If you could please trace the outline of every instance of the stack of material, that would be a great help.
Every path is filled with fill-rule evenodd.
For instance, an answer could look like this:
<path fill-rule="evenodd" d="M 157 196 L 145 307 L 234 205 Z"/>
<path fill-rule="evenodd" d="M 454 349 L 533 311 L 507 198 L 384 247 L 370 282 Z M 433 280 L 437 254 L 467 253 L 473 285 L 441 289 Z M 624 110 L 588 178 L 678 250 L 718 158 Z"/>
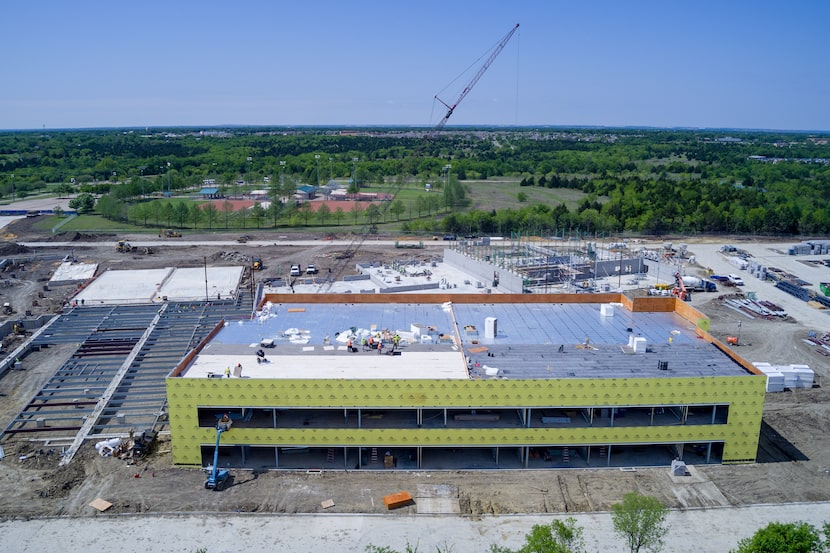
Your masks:
<path fill-rule="evenodd" d="M 798 377 L 798 388 L 813 388 L 814 376 L 814 371 L 806 365 L 794 364 L 790 366 L 792 370 Z"/>
<path fill-rule="evenodd" d="M 766 392 L 780 392 L 786 389 L 803 388 L 812 388 L 814 377 L 814 371 L 806 365 L 774 365 L 764 362 L 756 362 L 752 364 L 767 377 Z"/>

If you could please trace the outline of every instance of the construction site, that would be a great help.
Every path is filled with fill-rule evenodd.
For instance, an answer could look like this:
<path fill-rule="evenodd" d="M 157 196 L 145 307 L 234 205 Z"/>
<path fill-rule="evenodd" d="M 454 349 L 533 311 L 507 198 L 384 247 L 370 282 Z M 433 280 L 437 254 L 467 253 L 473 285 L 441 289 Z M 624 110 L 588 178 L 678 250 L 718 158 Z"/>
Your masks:
<path fill-rule="evenodd" d="M 678 508 L 827 498 L 826 429 L 822 311 L 746 273 L 745 287 L 718 284 L 717 292 L 694 292 L 681 299 L 675 276 L 728 274 L 731 265 L 715 243 L 692 244 L 681 256 L 657 242 L 629 244 L 627 253 L 603 244 L 579 247 L 535 239 L 497 239 L 485 244 L 431 242 L 423 249 L 394 248 L 394 241 L 366 243 L 345 261 L 341 255 L 350 242 L 295 238 L 284 244 L 253 236 L 243 245 L 234 238 L 162 243 L 130 235 L 131 252 L 117 252 L 112 239 L 39 242 L 22 239 L 9 259 L 9 304 L 0 390 L 4 397 L 1 474 L 21 483 L 2 499 L 4 515 L 91 514 L 93 500 L 102 499 L 107 512 L 253 511 L 262 512 L 386 512 L 382 497 L 404 489 L 412 493 L 412 506 L 393 511 L 472 514 L 604 510 L 636 485 Z M 810 386 L 792 383 L 781 393 L 765 393 L 764 362 L 774 366 L 806 365 L 813 371 Z M 776 267 L 820 283 L 822 267 L 777 253 L 775 246 L 757 245 L 756 260 L 770 254 Z M 740 300 L 779 304 L 787 316 L 755 316 Z M 546 274 L 566 267 L 567 278 L 536 285 L 533 280 L 543 266 Z M 232 422 L 221 434 L 216 428 L 225 415 Z M 682 475 L 670 469 L 677 459 L 685 462 Z M 303 268 L 299 277 L 288 274 L 293 265 Z M 263 269 L 252 270 L 252 259 L 261 259 Z M 549 491 L 526 494 L 527 485 Z M 499 479 L 482 476 L 495 469 Z"/>

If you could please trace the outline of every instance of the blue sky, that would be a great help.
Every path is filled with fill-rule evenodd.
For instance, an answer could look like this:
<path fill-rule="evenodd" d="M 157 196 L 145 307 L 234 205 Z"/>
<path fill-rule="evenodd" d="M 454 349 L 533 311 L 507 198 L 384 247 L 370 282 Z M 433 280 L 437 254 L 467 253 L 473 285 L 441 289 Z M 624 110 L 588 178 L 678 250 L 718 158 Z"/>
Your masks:
<path fill-rule="evenodd" d="M 443 1 L 198 1 L 9 1 L 1 5 L 0 129 L 190 125 L 435 125 L 444 111 L 432 98 L 437 94 L 451 105 L 492 47 L 518 22 L 521 28 L 451 118 L 448 125 L 566 125 L 757 128 L 772 129 L 830 130 L 830 1 L 559 1 L 555 0 Z"/>

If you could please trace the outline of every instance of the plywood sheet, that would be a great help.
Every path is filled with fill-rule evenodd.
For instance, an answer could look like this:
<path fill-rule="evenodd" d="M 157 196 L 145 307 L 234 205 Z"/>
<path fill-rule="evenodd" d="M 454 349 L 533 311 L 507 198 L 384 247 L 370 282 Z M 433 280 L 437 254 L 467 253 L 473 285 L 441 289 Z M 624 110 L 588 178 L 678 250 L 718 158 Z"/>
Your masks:
<path fill-rule="evenodd" d="M 405 491 L 401 491 L 383 497 L 383 501 L 389 510 L 395 509 L 401 507 L 406 506 L 412 503 L 412 497 L 410 493 Z"/>
<path fill-rule="evenodd" d="M 101 512 L 103 512 L 111 508 L 113 504 L 101 498 L 97 498 L 88 505 L 96 509 Z"/>

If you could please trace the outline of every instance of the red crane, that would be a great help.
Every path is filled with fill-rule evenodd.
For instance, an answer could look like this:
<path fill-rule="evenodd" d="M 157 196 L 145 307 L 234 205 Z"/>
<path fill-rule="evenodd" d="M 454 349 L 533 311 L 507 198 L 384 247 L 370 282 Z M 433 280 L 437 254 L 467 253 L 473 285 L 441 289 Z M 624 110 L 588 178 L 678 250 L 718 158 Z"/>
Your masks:
<path fill-rule="evenodd" d="M 436 95 L 435 99 L 445 106 L 448 109 L 445 115 L 426 137 L 432 137 L 440 131 L 444 127 L 456 108 L 477 83 L 489 67 L 504 48 L 513 35 L 519 27 L 518 22 L 498 43 L 486 61 L 479 69 L 463 90 L 453 105 L 449 105 Z"/>

